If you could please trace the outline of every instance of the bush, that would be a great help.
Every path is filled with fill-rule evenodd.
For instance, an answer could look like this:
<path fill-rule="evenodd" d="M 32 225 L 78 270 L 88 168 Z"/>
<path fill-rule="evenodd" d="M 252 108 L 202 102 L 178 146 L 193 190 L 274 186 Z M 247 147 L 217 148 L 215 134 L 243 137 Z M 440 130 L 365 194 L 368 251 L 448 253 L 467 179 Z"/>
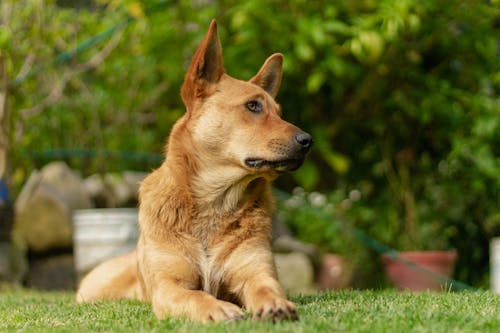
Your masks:
<path fill-rule="evenodd" d="M 36 66 L 49 64 L 57 53 L 67 49 L 131 15 L 137 20 L 128 26 L 115 50 L 97 67 L 76 75 L 71 72 L 103 48 L 104 42 L 74 58 L 67 65 L 45 67 L 24 83 L 11 89 L 11 167 L 16 181 L 21 182 L 30 168 L 46 161 L 44 157 L 35 159 L 24 156 L 22 152 L 57 148 L 160 152 L 169 128 L 184 110 L 178 94 L 186 65 L 213 16 L 218 19 L 227 71 L 238 78 L 249 79 L 272 51 L 285 53 L 284 79 L 278 99 L 283 107 L 285 117 L 313 134 L 316 143 L 308 162 L 290 178 L 283 178 L 278 184 L 287 190 L 299 185 L 308 190 L 360 192 L 362 199 L 347 212 L 349 221 L 398 249 L 428 247 L 437 242 L 443 247 L 456 247 L 460 254 L 458 277 L 470 283 L 486 282 L 489 238 L 500 234 L 500 154 L 499 107 L 498 92 L 500 85 L 498 2 L 458 0 L 419 1 L 414 0 L 354 1 L 243 1 L 226 0 L 202 2 L 179 1 L 149 11 L 151 1 L 99 1 L 100 6 L 74 9 L 57 7 L 54 2 L 6 1 L 14 9 L 9 29 L 1 29 L 2 53 L 7 55 L 10 77 L 15 77 L 31 57 Z M 150 168 L 152 164 L 139 160 L 110 159 L 99 153 L 97 158 L 67 158 L 86 172 L 132 168 Z M 43 103 L 66 72 L 70 77 L 62 88 L 60 98 Z"/>

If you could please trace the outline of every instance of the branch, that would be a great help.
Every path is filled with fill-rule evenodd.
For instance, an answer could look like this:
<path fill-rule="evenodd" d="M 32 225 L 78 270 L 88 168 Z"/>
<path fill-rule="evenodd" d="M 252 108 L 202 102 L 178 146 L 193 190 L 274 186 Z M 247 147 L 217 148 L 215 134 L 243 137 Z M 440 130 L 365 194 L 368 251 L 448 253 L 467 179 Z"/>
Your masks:
<path fill-rule="evenodd" d="M 90 59 L 87 62 L 77 65 L 72 69 L 65 72 L 60 80 L 55 83 L 48 96 L 35 106 L 20 110 L 20 114 L 23 119 L 30 118 L 39 114 L 49 107 L 61 101 L 64 97 L 64 91 L 68 83 L 73 77 L 82 73 L 96 68 L 103 63 L 105 59 L 109 57 L 113 50 L 117 47 L 122 36 L 121 32 L 112 36 L 108 43 L 103 47 L 101 51 L 97 53 Z"/>
<path fill-rule="evenodd" d="M 33 53 L 29 53 L 31 54 L 28 54 L 24 61 L 22 66 L 15 78 L 14 81 L 16 81 L 24 77 L 30 72 L 32 68 L 36 58 L 34 54 Z"/>
<path fill-rule="evenodd" d="M 123 32 L 120 32 L 113 35 L 109 41 L 103 48 L 100 52 L 96 53 L 91 59 L 84 63 L 77 66 L 73 72 L 74 74 L 78 74 L 98 67 L 107 57 L 109 57 L 112 52 L 118 45 L 122 36 Z"/>
<path fill-rule="evenodd" d="M 20 114 L 23 119 L 26 119 L 37 115 L 43 111 L 47 108 L 61 101 L 64 97 L 63 92 L 69 79 L 68 73 L 65 73 L 62 78 L 62 79 L 56 82 L 49 94 L 49 95 L 36 105 L 30 108 L 22 109 L 20 110 Z"/>
<path fill-rule="evenodd" d="M 0 5 L 0 13 L 2 13 L 1 17 L 0 18 L 0 25 L 7 26 L 10 21 L 10 19 L 12 15 L 13 5 L 9 3 L 5 2 L 2 2 Z"/>

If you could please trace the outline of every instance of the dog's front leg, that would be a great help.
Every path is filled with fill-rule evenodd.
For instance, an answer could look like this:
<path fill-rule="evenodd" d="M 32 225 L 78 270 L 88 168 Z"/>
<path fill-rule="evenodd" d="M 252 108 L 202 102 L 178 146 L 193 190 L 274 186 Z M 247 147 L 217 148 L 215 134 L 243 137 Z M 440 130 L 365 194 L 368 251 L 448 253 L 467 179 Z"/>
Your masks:
<path fill-rule="evenodd" d="M 152 302 L 153 311 L 159 320 L 170 316 L 181 317 L 186 317 L 192 320 L 206 323 L 212 321 L 216 322 L 223 321 L 232 321 L 241 319 L 245 316 L 239 307 L 231 303 L 219 300 L 204 291 L 198 290 L 191 290 L 186 288 L 170 277 L 162 281 L 153 293 Z"/>
<path fill-rule="evenodd" d="M 242 244 L 233 252 L 226 265 L 228 279 L 229 289 L 233 293 L 239 297 L 243 305 L 251 311 L 254 319 L 270 319 L 274 321 L 283 319 L 298 320 L 298 313 L 295 305 L 291 302 L 287 300 L 285 294 L 278 281 L 271 250 L 266 240 L 255 239 L 257 240 L 248 240 Z"/>
<path fill-rule="evenodd" d="M 162 319 L 173 316 L 178 317 L 186 317 L 192 320 L 204 322 L 215 321 L 231 321 L 243 318 L 243 313 L 239 307 L 231 303 L 219 300 L 207 293 L 200 290 L 199 275 L 196 269 L 196 264 L 180 253 L 173 247 L 166 248 L 165 244 L 153 245 L 149 243 L 147 247 L 141 244 L 139 254 L 139 270 L 147 298 L 151 301 L 154 312 L 157 318 Z"/>

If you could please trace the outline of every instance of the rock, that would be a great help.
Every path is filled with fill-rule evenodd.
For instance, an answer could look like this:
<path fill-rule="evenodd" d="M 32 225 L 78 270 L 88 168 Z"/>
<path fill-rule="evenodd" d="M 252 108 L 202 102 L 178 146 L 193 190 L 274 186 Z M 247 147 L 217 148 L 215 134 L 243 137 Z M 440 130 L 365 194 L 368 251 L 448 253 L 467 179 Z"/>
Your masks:
<path fill-rule="evenodd" d="M 317 248 L 313 245 L 301 242 L 297 240 L 291 236 L 287 235 L 283 235 L 274 240 L 273 245 L 273 252 L 283 253 L 298 252 L 305 254 L 314 262 L 316 262 L 318 257 L 318 252 Z"/>
<path fill-rule="evenodd" d="M 73 262 L 73 257 L 70 253 L 34 260 L 30 264 L 30 268 L 26 280 L 27 287 L 45 290 L 74 290 L 76 287 L 76 274 Z"/>
<path fill-rule="evenodd" d="M 21 278 L 24 273 L 26 265 L 25 254 L 24 248 L 13 239 L 12 234 L 13 212 L 13 208 L 7 204 L 4 205 L 0 204 L 0 281 L 16 282 L 20 282 Z"/>
<path fill-rule="evenodd" d="M 25 207 L 27 202 L 29 199 L 33 194 L 33 193 L 40 183 L 41 179 L 41 176 L 38 170 L 34 170 L 22 188 L 16 200 L 15 205 L 15 210 L 18 211 L 21 207 Z"/>
<path fill-rule="evenodd" d="M 55 162 L 47 165 L 39 172 L 34 171 L 23 188 L 15 204 L 15 216 L 14 229 L 26 243 L 29 249 L 39 252 L 61 247 L 70 247 L 72 243 L 72 210 L 92 208 L 90 197 L 86 192 L 82 183 L 81 177 L 62 162 Z"/>
<path fill-rule="evenodd" d="M 282 236 L 292 236 L 292 233 L 285 223 L 283 223 L 281 219 L 277 217 L 276 213 L 272 219 L 272 239 L 273 241 L 281 237 Z"/>
<path fill-rule="evenodd" d="M 11 267 L 10 260 L 10 242 L 0 241 L 0 281 L 3 280 L 10 280 L 11 270 L 10 265 Z"/>
<path fill-rule="evenodd" d="M 61 196 L 65 198 L 65 202 L 71 210 L 78 209 L 93 208 L 90 197 L 85 190 L 81 176 L 76 172 L 71 169 L 63 162 L 53 162 L 46 165 L 40 172 L 42 182 L 48 184 L 56 190 Z"/>
<path fill-rule="evenodd" d="M 100 208 L 111 208 L 136 206 L 138 201 L 138 191 L 140 182 L 146 177 L 147 173 L 128 171 L 121 173 L 111 173 L 103 175 L 95 174 L 85 179 L 83 183 L 86 191 L 93 200 L 95 207 Z"/>
<path fill-rule="evenodd" d="M 123 178 L 125 182 L 126 182 L 130 189 L 130 191 L 137 199 L 140 184 L 148 174 L 149 173 L 130 171 L 127 171 L 123 172 Z"/>
<path fill-rule="evenodd" d="M 3 206 L 0 205 L 0 242 L 5 241 L 3 242 L 7 242 L 10 241 L 11 237 L 12 228 L 13 220 L 13 209 L 12 207 L 7 205 Z"/>
<path fill-rule="evenodd" d="M 104 180 L 104 177 L 98 174 L 94 174 L 86 178 L 83 182 L 83 186 L 85 190 L 90 197 L 93 203 L 95 208 L 112 208 L 116 207 L 116 205 L 112 190 L 109 187 Z"/>
<path fill-rule="evenodd" d="M 307 255 L 299 252 L 294 252 L 286 254 L 276 253 L 274 256 L 279 280 L 281 284 L 286 291 L 291 293 L 308 294 L 315 291 L 314 284 L 314 273 L 313 266 Z"/>
<path fill-rule="evenodd" d="M 104 177 L 105 184 L 107 185 L 113 195 L 113 202 L 114 206 L 112 207 L 117 207 L 126 205 L 131 199 L 135 197 L 135 193 L 133 193 L 121 174 L 105 174 Z"/>
<path fill-rule="evenodd" d="M 21 282 L 24 275 L 27 269 L 26 250 L 22 242 L 18 238 L 14 236 L 11 241 L 0 241 L 0 281 L 5 281 L 10 282 L 17 283 Z"/>
<path fill-rule="evenodd" d="M 14 229 L 25 241 L 30 249 L 38 252 L 47 250 L 58 247 L 69 247 L 72 243 L 72 215 L 70 207 L 65 201 L 64 197 L 48 184 L 40 183 L 28 199 L 19 204 L 16 204 L 16 213 Z"/>

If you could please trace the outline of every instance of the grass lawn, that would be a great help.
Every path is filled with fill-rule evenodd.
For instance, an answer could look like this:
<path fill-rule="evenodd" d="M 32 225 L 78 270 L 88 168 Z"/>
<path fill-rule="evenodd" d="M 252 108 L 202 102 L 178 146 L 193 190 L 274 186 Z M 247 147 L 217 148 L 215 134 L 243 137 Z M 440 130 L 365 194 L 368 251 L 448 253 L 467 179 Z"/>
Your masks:
<path fill-rule="evenodd" d="M 231 333 L 244 332 L 436 332 L 500 332 L 500 297 L 489 292 L 427 293 L 415 294 L 392 291 L 346 291 L 291 297 L 298 305 L 301 317 L 299 322 L 283 322 L 276 324 L 247 320 L 236 323 L 202 325 L 176 319 L 156 320 L 148 305 L 130 301 L 106 302 L 90 305 L 78 305 L 73 302 L 73 293 L 53 293 L 24 290 L 0 291 L 0 332 L 169 332 L 227 332 Z"/>

